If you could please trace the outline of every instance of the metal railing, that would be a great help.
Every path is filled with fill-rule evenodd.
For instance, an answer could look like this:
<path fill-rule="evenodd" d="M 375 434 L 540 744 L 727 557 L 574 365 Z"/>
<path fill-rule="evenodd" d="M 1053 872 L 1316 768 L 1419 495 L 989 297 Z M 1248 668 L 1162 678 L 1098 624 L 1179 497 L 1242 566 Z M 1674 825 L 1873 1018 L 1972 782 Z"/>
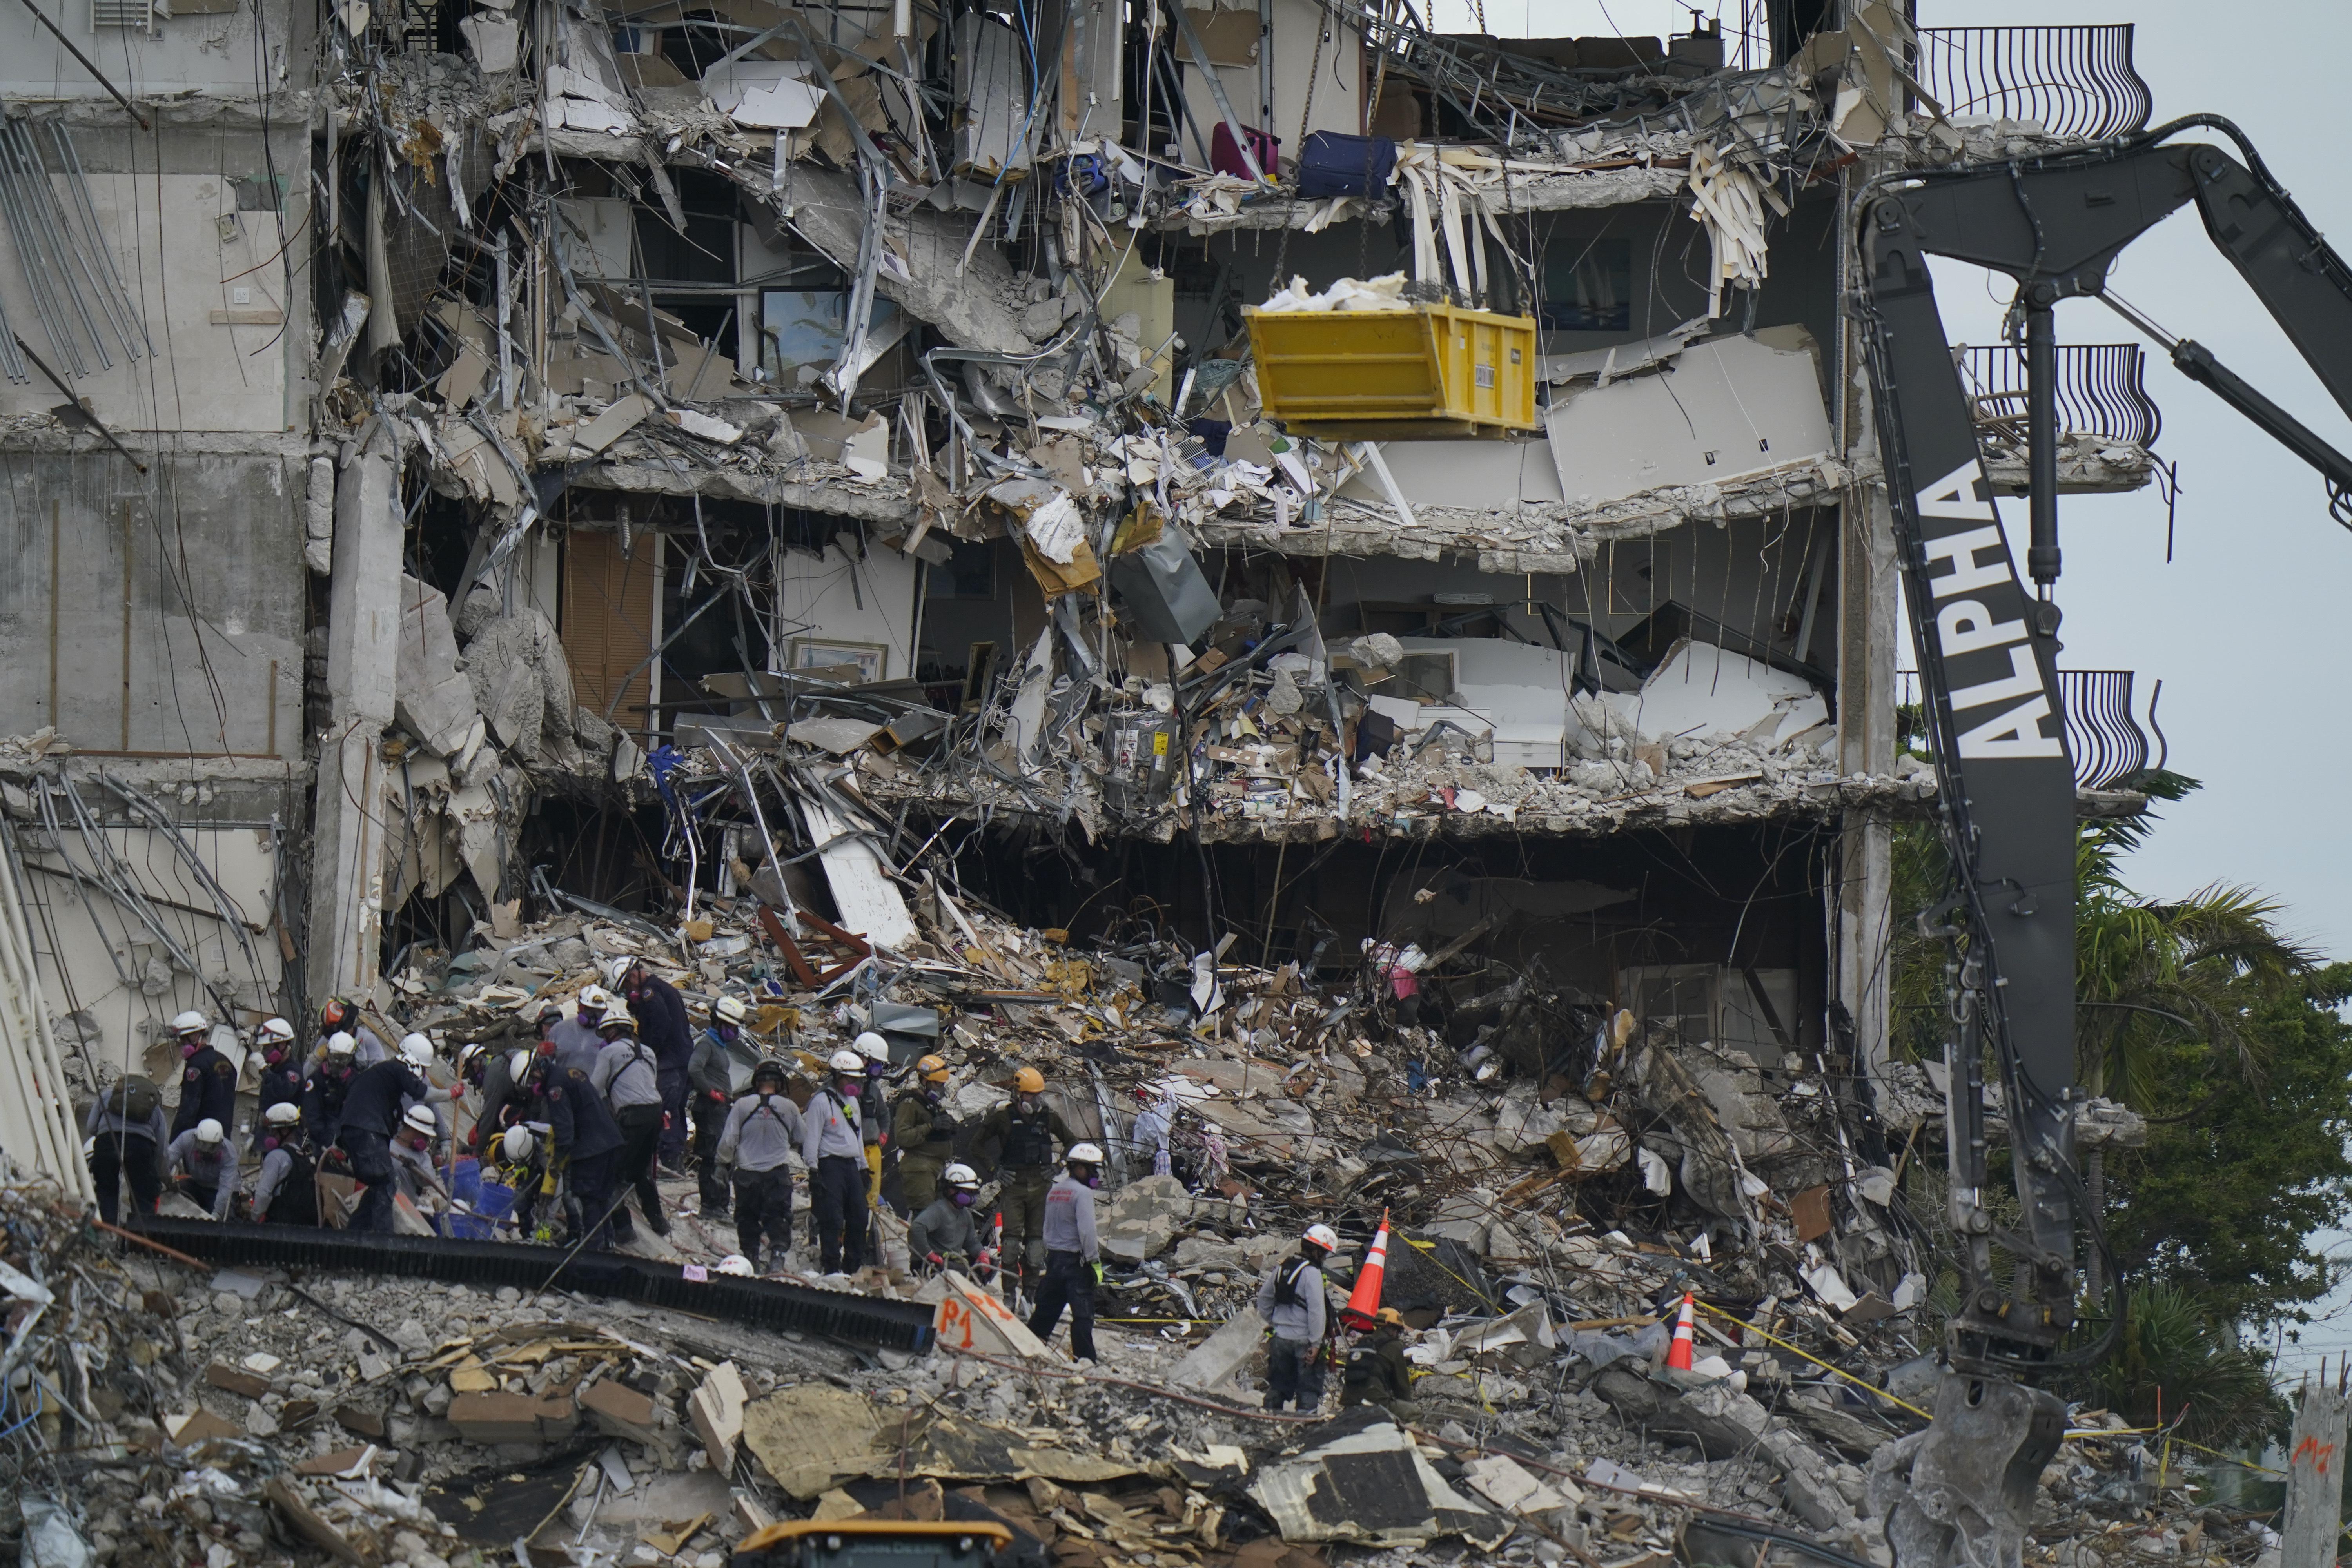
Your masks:
<path fill-rule="evenodd" d="M 2057 349 L 2057 404 L 2060 434 L 2087 434 L 2150 449 L 2161 430 L 2161 415 L 2144 386 L 2145 353 L 2140 343 L 2063 344 Z M 1980 437 L 1990 446 L 2024 452 L 2027 447 L 2027 374 L 2022 355 L 2005 345 L 1963 347 L 1959 364 L 1969 388 Z"/>
<path fill-rule="evenodd" d="M 2153 110 L 2150 89 L 2133 66 L 2133 23 L 2103 25 L 1974 26 L 1918 29 L 1917 79 L 1951 116 L 1984 115 L 2035 123 L 2052 136 L 2103 139 L 2144 129 Z"/>
<path fill-rule="evenodd" d="M 2135 707 L 2135 672 L 2128 670 L 2062 670 L 2058 672 L 2064 726 L 2078 788 L 2094 790 L 2111 789 L 2141 772 L 2163 768 L 2168 759 L 2168 742 L 2156 720 L 2163 682 L 2155 681 L 2145 715 L 2145 729 Z M 1897 703 L 1901 707 L 1916 708 L 1922 700 L 1916 671 L 1902 671 L 1897 678 Z M 1916 744 L 1916 736 L 1904 736 L 1905 742 Z M 2150 731 L 2156 740 L 2151 760 Z"/>

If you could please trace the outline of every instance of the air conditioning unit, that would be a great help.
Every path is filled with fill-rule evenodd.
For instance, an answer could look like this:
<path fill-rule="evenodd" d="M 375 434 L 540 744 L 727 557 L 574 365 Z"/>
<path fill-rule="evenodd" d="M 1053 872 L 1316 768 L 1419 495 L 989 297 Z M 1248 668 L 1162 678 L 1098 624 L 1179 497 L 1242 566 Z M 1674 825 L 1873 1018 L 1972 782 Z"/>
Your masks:
<path fill-rule="evenodd" d="M 152 33 L 155 28 L 157 7 L 153 0 L 90 0 L 91 30 L 134 29 Z"/>

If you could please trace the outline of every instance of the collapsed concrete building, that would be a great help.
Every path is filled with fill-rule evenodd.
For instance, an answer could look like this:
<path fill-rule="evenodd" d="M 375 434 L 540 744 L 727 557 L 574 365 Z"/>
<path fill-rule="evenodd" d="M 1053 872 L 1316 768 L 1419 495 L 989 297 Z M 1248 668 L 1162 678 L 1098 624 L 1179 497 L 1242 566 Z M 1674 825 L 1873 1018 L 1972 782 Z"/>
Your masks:
<path fill-rule="evenodd" d="M 907 879 L 936 872 L 1031 921 L 1094 934 L 1138 921 L 1259 961 L 1352 964 L 1369 942 L 1437 951 L 1755 1050 L 1885 1058 L 1888 824 L 1933 794 L 1931 773 L 1899 751 L 1894 584 L 1861 377 L 1839 303 L 1855 183 L 1876 169 L 2048 148 L 2146 122 L 2127 28 L 1934 29 L 1886 4 L 1760 6 L 1748 35 L 1531 40 L 1430 33 L 1409 6 L 934 8 L 729 5 L 113 5 L 11 16 L 5 163 L 8 571 L 0 577 L 6 816 L 45 994 L 73 1076 L 134 1064 L 187 1005 L 247 1024 L 350 993 L 394 1009 L 488 931 L 567 906 L 669 910 L 763 869 L 782 909 L 814 908 L 882 940 Z M 1535 427 L 1280 421 L 1245 308 L 1317 309 L 1441 304 L 1532 321 Z M 2128 489 L 2157 472 L 2135 347 L 2068 349 L 2066 485 Z M 2127 673 L 2074 675 L 2085 809 L 2124 809 L 2148 750 Z M 1969 351 L 1993 471 L 2022 484 L 2013 351 Z"/>

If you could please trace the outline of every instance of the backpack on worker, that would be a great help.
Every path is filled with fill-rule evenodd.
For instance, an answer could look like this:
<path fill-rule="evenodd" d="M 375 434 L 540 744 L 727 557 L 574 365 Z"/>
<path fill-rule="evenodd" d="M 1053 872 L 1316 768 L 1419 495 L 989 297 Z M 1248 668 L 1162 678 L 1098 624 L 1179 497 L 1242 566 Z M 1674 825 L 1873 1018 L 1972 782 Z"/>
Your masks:
<path fill-rule="evenodd" d="M 144 1076 L 130 1075 L 118 1081 L 110 1093 L 107 1101 L 109 1111 L 133 1125 L 144 1124 L 154 1115 L 161 1103 L 159 1087 Z"/>

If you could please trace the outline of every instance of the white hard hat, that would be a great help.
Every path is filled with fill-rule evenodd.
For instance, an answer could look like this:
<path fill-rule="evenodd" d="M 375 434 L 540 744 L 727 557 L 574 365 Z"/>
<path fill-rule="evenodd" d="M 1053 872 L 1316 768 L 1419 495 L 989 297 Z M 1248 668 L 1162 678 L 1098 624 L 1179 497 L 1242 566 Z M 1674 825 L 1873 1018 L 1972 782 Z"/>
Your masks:
<path fill-rule="evenodd" d="M 862 1074 L 866 1066 L 866 1059 L 856 1051 L 845 1048 L 833 1054 L 829 1061 L 830 1068 L 836 1072 L 847 1074 Z"/>
<path fill-rule="evenodd" d="M 642 961 L 635 955 L 624 953 L 611 957 L 605 961 L 602 970 L 608 986 L 618 986 L 632 968 Z"/>
<path fill-rule="evenodd" d="M 301 1112 L 299 1104 L 292 1100 L 280 1100 L 271 1105 L 264 1113 L 265 1121 L 274 1126 L 285 1126 L 294 1124 L 299 1121 Z"/>
<path fill-rule="evenodd" d="M 581 1010 L 601 1012 L 611 1008 L 614 1000 L 611 994 L 599 985 L 591 984 L 583 988 L 578 996 L 578 1005 Z"/>
<path fill-rule="evenodd" d="M 294 1031 L 289 1023 L 282 1018 L 273 1017 L 264 1022 L 258 1028 L 257 1037 L 260 1040 L 290 1043 L 294 1038 Z"/>
<path fill-rule="evenodd" d="M 329 1037 L 326 1047 L 327 1054 L 331 1057 L 348 1057 L 356 1053 L 356 1039 L 350 1032 L 337 1031 Z"/>
<path fill-rule="evenodd" d="M 500 1145 L 505 1159 L 511 1163 L 520 1164 L 529 1163 L 536 1151 L 536 1142 L 531 1132 L 524 1127 L 516 1127 L 508 1130 L 503 1135 Z"/>
<path fill-rule="evenodd" d="M 1066 1156 L 1066 1163 L 1080 1163 L 1098 1165 L 1103 1163 L 1103 1152 L 1092 1142 L 1080 1142 L 1071 1148 Z"/>
<path fill-rule="evenodd" d="M 1337 1251 L 1339 1246 L 1339 1237 L 1328 1225 L 1317 1224 L 1309 1226 L 1304 1233 L 1305 1240 L 1328 1251 Z"/>
<path fill-rule="evenodd" d="M 425 1106 L 419 1105 L 409 1109 L 403 1117 L 404 1125 L 410 1130 L 431 1135 L 438 1135 L 438 1122 L 432 1111 Z"/>
<path fill-rule="evenodd" d="M 196 1140 L 200 1144 L 219 1144 L 225 1140 L 225 1128 L 217 1119 L 205 1118 L 198 1122 L 194 1130 Z"/>
<path fill-rule="evenodd" d="M 961 1163 L 949 1164 L 942 1172 L 940 1179 L 949 1186 L 976 1188 L 981 1184 L 980 1177 L 971 1166 Z"/>
<path fill-rule="evenodd" d="M 740 1254 L 730 1254 L 720 1261 L 717 1270 L 725 1275 L 741 1277 L 752 1277 L 755 1271 L 749 1258 Z"/>
<path fill-rule="evenodd" d="M 207 1031 L 210 1026 L 207 1017 L 201 1011 L 188 1010 L 177 1015 L 171 1022 L 171 1031 L 175 1035 Z"/>
<path fill-rule="evenodd" d="M 856 1037 L 855 1047 L 863 1056 L 871 1060 L 887 1063 L 889 1053 L 888 1042 L 879 1033 L 869 1030 L 861 1033 Z"/>
<path fill-rule="evenodd" d="M 400 1045 L 400 1055 L 411 1067 L 422 1069 L 435 1061 L 435 1052 L 431 1040 L 423 1033 L 411 1033 L 404 1037 Z"/>
<path fill-rule="evenodd" d="M 748 1021 L 751 1016 L 750 1008 L 741 999 L 732 995 L 721 995 L 711 1005 L 712 1016 L 719 1022 L 740 1026 Z"/>
<path fill-rule="evenodd" d="M 507 1058 L 507 1067 L 510 1079 L 519 1083 L 527 1076 L 530 1061 L 530 1051 L 518 1048 L 509 1052 Z"/>
<path fill-rule="evenodd" d="M 456 1065 L 461 1071 L 466 1068 L 477 1058 L 486 1054 L 487 1047 L 479 1042 L 471 1042 L 463 1046 L 456 1058 Z"/>

